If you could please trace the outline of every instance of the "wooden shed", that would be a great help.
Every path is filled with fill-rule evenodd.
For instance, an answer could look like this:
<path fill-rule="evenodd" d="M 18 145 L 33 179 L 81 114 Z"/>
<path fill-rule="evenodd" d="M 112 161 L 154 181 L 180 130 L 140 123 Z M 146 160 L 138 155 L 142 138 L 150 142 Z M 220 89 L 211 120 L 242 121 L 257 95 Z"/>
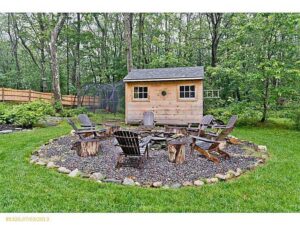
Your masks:
<path fill-rule="evenodd" d="M 134 124 L 141 120 L 142 120 L 144 111 L 153 111 L 158 124 L 183 124 L 200 122 L 203 114 L 203 87 L 204 71 L 203 67 L 179 67 L 175 68 L 142 69 L 134 69 L 124 78 L 125 86 L 125 115 L 127 124 Z"/>

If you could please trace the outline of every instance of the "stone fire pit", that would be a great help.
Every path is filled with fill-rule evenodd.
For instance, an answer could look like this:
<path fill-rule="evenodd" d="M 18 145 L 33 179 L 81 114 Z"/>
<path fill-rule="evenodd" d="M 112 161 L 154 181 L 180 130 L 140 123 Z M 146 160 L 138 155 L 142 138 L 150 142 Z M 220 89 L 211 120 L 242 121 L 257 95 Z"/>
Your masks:
<path fill-rule="evenodd" d="M 235 145 L 231 144 L 227 144 L 224 150 L 231 155 L 230 159 L 222 159 L 219 164 L 213 163 L 197 153 L 193 155 L 189 155 L 191 139 L 186 137 L 186 150 L 184 163 L 178 165 L 168 161 L 168 152 L 166 148 L 157 148 L 158 146 L 153 146 L 150 151 L 150 158 L 146 160 L 142 169 L 127 167 L 115 168 L 118 155 L 121 151 L 120 147 L 115 147 L 116 141 L 113 137 L 101 141 L 101 151 L 98 155 L 91 157 L 79 157 L 71 147 L 77 140 L 77 136 L 68 135 L 55 140 L 51 140 L 32 155 L 31 162 L 50 168 L 57 168 L 58 172 L 67 174 L 72 177 L 80 176 L 81 177 L 95 180 L 98 182 L 112 182 L 126 185 L 152 187 L 177 188 L 183 186 L 200 186 L 206 183 L 214 183 L 220 181 L 225 181 L 239 176 L 244 172 L 252 169 L 264 162 L 268 156 L 265 146 L 261 146 L 245 141 L 240 140 L 240 144 Z"/>

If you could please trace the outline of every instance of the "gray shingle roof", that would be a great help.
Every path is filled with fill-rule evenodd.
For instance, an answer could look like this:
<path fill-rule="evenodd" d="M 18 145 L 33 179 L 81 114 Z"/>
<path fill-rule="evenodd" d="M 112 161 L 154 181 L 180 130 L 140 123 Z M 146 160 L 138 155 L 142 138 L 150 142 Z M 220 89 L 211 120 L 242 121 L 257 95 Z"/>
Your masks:
<path fill-rule="evenodd" d="M 150 81 L 171 80 L 189 80 L 200 79 L 204 79 L 204 70 L 203 66 L 198 66 L 200 67 L 185 67 L 167 68 L 145 69 L 134 69 L 124 78 L 124 82 L 137 81 Z"/>

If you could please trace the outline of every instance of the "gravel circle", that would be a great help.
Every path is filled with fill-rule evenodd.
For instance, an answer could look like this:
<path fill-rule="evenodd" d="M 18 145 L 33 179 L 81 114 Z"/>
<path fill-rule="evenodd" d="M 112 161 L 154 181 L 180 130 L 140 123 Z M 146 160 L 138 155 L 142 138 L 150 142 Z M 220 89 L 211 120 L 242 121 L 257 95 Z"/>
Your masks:
<path fill-rule="evenodd" d="M 90 173 L 99 172 L 103 174 L 108 178 L 117 179 L 122 180 L 127 177 L 132 177 L 136 181 L 142 184 L 150 184 L 157 181 L 161 181 L 165 184 L 181 183 L 187 181 L 193 181 L 198 179 L 214 177 L 218 173 L 224 174 L 229 170 L 235 170 L 238 168 L 245 170 L 250 169 L 259 159 L 259 157 L 248 154 L 250 148 L 255 152 L 255 144 L 244 141 L 237 145 L 227 144 L 224 150 L 233 156 L 229 159 L 221 159 L 220 163 L 216 164 L 208 160 L 196 152 L 193 155 L 189 154 L 190 149 L 189 144 L 192 140 L 186 137 L 186 158 L 184 164 L 177 165 L 168 161 L 168 153 L 165 149 L 157 150 L 150 150 L 150 158 L 144 162 L 143 168 L 123 167 L 116 169 L 115 167 L 118 155 L 122 150 L 114 145 L 118 142 L 113 138 L 109 138 L 101 141 L 101 151 L 97 156 L 89 157 L 81 157 L 77 155 L 76 151 L 71 149 L 71 146 L 78 140 L 76 136 L 65 136 L 55 140 L 44 146 L 38 151 L 39 157 L 47 161 L 55 162 L 56 165 L 65 167 L 71 170 L 78 169 L 85 173 Z"/>

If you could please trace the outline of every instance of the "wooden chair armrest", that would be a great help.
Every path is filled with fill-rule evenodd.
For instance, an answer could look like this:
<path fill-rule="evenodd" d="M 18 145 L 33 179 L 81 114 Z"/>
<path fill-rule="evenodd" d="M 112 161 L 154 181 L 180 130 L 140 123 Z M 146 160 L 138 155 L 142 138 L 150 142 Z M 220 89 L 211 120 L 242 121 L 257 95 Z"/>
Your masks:
<path fill-rule="evenodd" d="M 214 128 L 219 129 L 225 129 L 226 127 L 226 125 L 213 125 L 210 127 Z"/>
<path fill-rule="evenodd" d="M 205 142 L 212 143 L 218 143 L 218 141 L 216 141 L 205 138 L 197 136 L 195 136 L 191 135 L 192 138 Z"/>

